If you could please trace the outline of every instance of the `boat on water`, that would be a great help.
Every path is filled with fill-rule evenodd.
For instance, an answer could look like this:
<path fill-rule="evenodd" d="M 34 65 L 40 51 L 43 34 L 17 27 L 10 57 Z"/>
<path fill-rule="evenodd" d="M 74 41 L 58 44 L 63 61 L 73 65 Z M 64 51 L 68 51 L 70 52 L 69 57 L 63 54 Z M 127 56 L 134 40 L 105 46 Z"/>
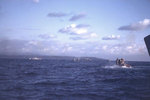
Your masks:
<path fill-rule="evenodd" d="M 34 57 L 33 58 L 29 58 L 29 60 L 41 60 L 43 58 Z"/>
<path fill-rule="evenodd" d="M 124 59 L 123 58 L 119 59 L 117 57 L 116 61 L 116 65 L 117 65 L 123 68 L 131 68 L 131 65 L 125 63 Z"/>

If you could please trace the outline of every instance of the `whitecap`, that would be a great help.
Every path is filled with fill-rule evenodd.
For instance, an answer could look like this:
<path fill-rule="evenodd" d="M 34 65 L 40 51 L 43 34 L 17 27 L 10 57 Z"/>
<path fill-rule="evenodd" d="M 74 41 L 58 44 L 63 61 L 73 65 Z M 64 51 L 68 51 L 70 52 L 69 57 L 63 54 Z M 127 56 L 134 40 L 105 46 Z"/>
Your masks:
<path fill-rule="evenodd" d="M 104 66 L 104 68 L 108 68 L 112 69 L 117 68 L 133 68 L 131 67 L 124 66 L 112 65 L 107 65 L 109 66 Z"/>

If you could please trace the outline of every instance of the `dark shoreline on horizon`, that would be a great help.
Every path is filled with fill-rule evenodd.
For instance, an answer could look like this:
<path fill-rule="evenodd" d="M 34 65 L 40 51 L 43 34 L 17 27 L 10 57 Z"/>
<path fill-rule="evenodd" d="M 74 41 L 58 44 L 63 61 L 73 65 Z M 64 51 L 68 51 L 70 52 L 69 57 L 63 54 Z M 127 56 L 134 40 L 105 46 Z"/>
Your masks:
<path fill-rule="evenodd" d="M 81 57 L 75 56 L 56 56 L 58 55 L 54 56 L 40 55 L 0 55 L 0 59 L 24 59 L 37 58 L 41 58 L 41 60 L 46 60 L 50 59 L 48 60 L 52 59 L 55 60 L 53 59 L 58 60 L 71 60 L 76 59 L 85 60 L 89 59 L 94 60 L 98 60 L 102 61 L 100 60 L 111 62 L 115 62 L 115 60 L 111 60 L 103 58 L 96 57 L 84 56 L 79 56 Z M 139 63 L 144 63 L 142 62 L 146 63 L 150 63 L 150 61 L 139 61 L 129 60 L 125 60 L 125 62 L 132 63 L 136 63 L 134 62 Z"/>

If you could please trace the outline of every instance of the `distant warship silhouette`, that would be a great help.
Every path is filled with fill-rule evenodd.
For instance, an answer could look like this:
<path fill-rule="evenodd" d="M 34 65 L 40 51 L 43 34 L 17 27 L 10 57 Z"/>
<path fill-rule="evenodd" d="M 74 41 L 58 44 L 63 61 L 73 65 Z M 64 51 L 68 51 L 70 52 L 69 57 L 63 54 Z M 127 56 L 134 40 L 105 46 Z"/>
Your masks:
<path fill-rule="evenodd" d="M 150 35 L 149 35 L 145 37 L 144 39 L 148 52 L 150 57 Z"/>

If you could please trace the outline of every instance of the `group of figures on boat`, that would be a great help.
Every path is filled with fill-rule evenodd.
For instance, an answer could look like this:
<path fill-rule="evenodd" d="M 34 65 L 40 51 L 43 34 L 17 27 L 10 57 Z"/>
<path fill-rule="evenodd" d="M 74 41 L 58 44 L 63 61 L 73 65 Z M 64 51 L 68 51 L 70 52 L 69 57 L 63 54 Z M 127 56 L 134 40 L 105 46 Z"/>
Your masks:
<path fill-rule="evenodd" d="M 124 59 L 123 58 L 119 59 L 117 57 L 116 61 L 116 65 L 122 66 L 131 67 L 130 65 L 126 64 Z"/>

